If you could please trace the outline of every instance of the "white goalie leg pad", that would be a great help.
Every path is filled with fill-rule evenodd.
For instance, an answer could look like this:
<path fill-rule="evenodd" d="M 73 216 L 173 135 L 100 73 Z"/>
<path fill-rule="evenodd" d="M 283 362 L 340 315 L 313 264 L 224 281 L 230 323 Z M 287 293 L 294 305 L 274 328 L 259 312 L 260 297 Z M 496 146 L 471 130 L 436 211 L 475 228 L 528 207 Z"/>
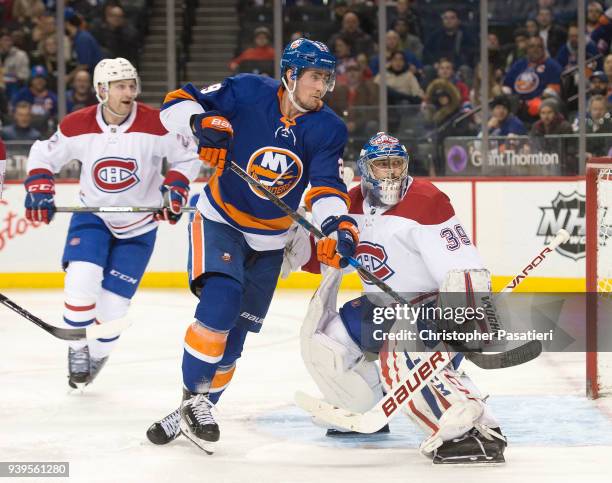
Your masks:
<path fill-rule="evenodd" d="M 495 420 L 490 420 L 484 416 L 486 407 L 480 394 L 468 378 L 470 385 L 463 385 L 463 376 L 458 372 L 448 365 L 440 374 L 427 384 L 426 388 L 418 394 L 414 394 L 412 400 L 402 408 L 403 412 L 429 436 L 421 445 L 421 450 L 425 453 L 429 453 L 446 441 L 461 436 L 474 427 L 482 423 L 492 424 Z M 413 365 L 417 359 L 421 359 L 427 354 L 411 353 L 407 355 L 401 350 L 395 350 L 394 342 L 390 341 L 384 352 L 381 352 L 381 363 L 383 367 L 383 380 L 388 391 L 392 391 L 395 383 L 406 378 L 410 370 L 407 363 L 409 358 Z"/>
<path fill-rule="evenodd" d="M 486 269 L 467 269 L 465 270 L 452 270 L 448 272 L 440 288 L 439 292 L 463 292 L 468 293 L 472 292 L 491 293 L 491 273 Z"/>
<path fill-rule="evenodd" d="M 126 298 L 104 289 L 102 289 L 98 298 L 97 307 L 97 319 L 100 324 L 106 323 L 124 318 L 128 311 L 130 303 L 130 299 Z M 115 347 L 118 341 L 119 333 L 103 338 L 89 341 L 89 350 L 91 358 L 99 359 L 108 356 Z"/>
<path fill-rule="evenodd" d="M 103 277 L 103 268 L 90 262 L 74 261 L 68 264 L 64 283 L 64 309 L 63 314 L 64 322 L 67 327 L 76 328 L 86 327 L 95 323 L 97 308 L 97 299 L 102 289 L 101 285 Z M 72 341 L 68 343 L 75 351 L 82 348 L 88 343 L 84 341 Z"/>
<path fill-rule="evenodd" d="M 336 310 L 337 293 L 342 275 L 340 271 L 329 269 L 324 275 L 321 285 L 311 300 L 301 331 L 301 352 L 306 368 L 329 403 L 357 412 L 364 412 L 372 408 L 383 395 L 377 367 L 375 363 L 366 361 L 361 350 L 350 337 Z"/>

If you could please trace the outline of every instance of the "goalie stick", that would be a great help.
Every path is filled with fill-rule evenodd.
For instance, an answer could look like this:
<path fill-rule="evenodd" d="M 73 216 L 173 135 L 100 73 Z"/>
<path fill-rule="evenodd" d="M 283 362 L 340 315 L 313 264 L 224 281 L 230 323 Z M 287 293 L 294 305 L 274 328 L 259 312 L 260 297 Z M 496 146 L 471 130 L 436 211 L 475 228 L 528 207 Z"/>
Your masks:
<path fill-rule="evenodd" d="M 12 310 L 44 330 L 58 339 L 67 340 L 95 339 L 113 336 L 122 331 L 131 325 L 129 321 L 124 318 L 109 322 L 105 324 L 93 325 L 89 327 L 81 328 L 63 328 L 54 326 L 42 320 L 14 302 L 4 295 L 0 293 L 0 303 Z"/>
<path fill-rule="evenodd" d="M 396 410 L 407 404 L 420 389 L 437 375 L 452 358 L 445 352 L 429 353 L 413 367 L 406 378 L 399 383 L 397 388 L 385 396 L 371 409 L 364 413 L 353 412 L 333 405 L 323 400 L 311 396 L 301 391 L 297 391 L 295 395 L 296 404 L 313 416 L 331 425 L 360 433 L 372 433 L 377 431 L 389 422 L 396 414 Z M 498 358 L 492 366 L 490 358 L 482 358 L 486 354 L 472 353 L 470 360 L 483 369 L 493 369 L 509 367 L 531 360 L 538 356 L 542 350 L 541 342 L 536 340 L 502 353 L 496 354 Z M 524 279 L 528 277 L 533 269 L 541 264 L 548 254 L 553 252 L 555 248 L 569 239 L 569 233 L 563 229 L 558 232 L 553 240 L 532 260 L 512 280 L 500 293 L 512 292 Z M 447 361 L 441 367 L 435 365 L 435 361 Z"/>
<path fill-rule="evenodd" d="M 542 347 L 540 341 L 531 341 L 510 351 L 506 357 L 503 353 L 489 353 L 465 352 L 464 356 L 482 369 L 492 369 L 508 367 L 521 364 L 530 361 L 541 353 Z M 324 238 L 323 233 L 305 218 L 289 206 L 257 180 L 251 176 L 233 161 L 231 161 L 231 170 L 256 189 L 300 225 L 317 238 Z M 389 295 L 397 302 L 403 305 L 410 306 L 409 301 L 402 297 L 388 285 L 366 269 L 355 258 L 349 257 L 345 259 L 354 267 L 360 276 L 370 282 Z M 559 239 L 557 244 L 546 252 L 552 252 L 563 240 Z M 524 279 L 529 275 L 524 269 Z M 559 233 L 563 232 L 569 236 L 566 231 L 562 229 Z M 557 235 L 556 240 L 560 237 Z"/>

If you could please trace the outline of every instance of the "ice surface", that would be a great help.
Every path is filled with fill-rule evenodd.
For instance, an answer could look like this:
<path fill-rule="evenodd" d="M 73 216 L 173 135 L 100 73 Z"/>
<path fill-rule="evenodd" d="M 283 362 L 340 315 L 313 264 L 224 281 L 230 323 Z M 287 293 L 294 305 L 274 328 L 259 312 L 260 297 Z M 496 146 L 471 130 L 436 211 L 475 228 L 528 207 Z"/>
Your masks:
<path fill-rule="evenodd" d="M 70 482 L 224 482 L 401 481 L 410 483 L 448 481 L 534 482 L 539 481 L 610 481 L 609 458 L 612 453 L 612 403 L 608 400 L 593 402 L 584 397 L 584 354 L 545 355 L 524 366 L 498 371 L 483 371 L 466 362 L 469 374 L 485 393 L 491 394 L 489 401 L 509 439 L 505 465 L 496 467 L 435 467 L 416 450 L 422 436 L 402 414 L 391 423 L 392 434 L 346 440 L 329 440 L 292 401 L 296 389 L 318 394 L 299 357 L 298 332 L 311 292 L 278 291 L 261 334 L 250 334 L 233 381 L 219 405 L 222 436 L 216 454 L 207 456 L 183 438 L 161 448 L 146 441 L 146 427 L 179 405 L 181 385 L 180 372 L 183 333 L 193 317 L 196 299 L 182 290 L 141 290 L 135 297 L 129 314 L 136 322 L 124 335 L 96 382 L 83 393 L 69 393 L 66 378 L 66 345 L 0 305 L 0 461 L 70 461 Z M 63 301 L 61 290 L 45 291 L 5 291 L 6 295 L 50 323 L 60 320 Z"/>

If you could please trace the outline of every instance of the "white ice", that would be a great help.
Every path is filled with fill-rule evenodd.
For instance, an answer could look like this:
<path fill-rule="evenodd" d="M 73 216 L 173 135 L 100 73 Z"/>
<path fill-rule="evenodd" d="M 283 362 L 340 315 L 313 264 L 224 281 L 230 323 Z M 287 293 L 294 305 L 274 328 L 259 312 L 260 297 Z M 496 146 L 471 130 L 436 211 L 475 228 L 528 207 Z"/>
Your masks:
<path fill-rule="evenodd" d="M 215 454 L 209 457 L 183 438 L 160 448 L 147 442 L 144 432 L 151 423 L 176 407 L 180 401 L 182 341 L 186 327 L 192 320 L 196 299 L 183 290 L 141 290 L 133 300 L 130 315 L 136 322 L 124 335 L 98 379 L 83 393 L 69 393 L 66 378 L 66 345 L 0 305 L 0 461 L 70 461 L 70 482 L 225 482 L 400 481 L 412 483 L 441 481 L 540 482 L 612 481 L 608 457 L 612 454 L 612 405 L 610 400 L 590 401 L 584 397 L 584 354 L 542 355 L 538 360 L 516 368 L 486 372 L 466 363 L 473 380 L 486 392 L 509 440 L 505 466 L 471 467 L 434 466 L 416 450 L 422 436 L 401 414 L 391 423 L 392 434 L 347 441 L 329 440 L 292 401 L 297 388 L 317 395 L 317 391 L 301 363 L 297 333 L 311 293 L 304 291 L 277 292 L 261 334 L 250 334 L 234 379 L 219 404 L 222 437 Z M 6 295 L 48 322 L 60 320 L 63 300 L 61 290 L 45 291 L 5 291 Z"/>

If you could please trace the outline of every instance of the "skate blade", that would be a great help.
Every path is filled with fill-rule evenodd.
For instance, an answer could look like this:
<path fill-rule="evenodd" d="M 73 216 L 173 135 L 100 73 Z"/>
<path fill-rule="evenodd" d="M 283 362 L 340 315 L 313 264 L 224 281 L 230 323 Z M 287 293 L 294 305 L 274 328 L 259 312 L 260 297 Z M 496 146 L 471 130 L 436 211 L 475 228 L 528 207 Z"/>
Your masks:
<path fill-rule="evenodd" d="M 205 441 L 197 437 L 189 430 L 188 425 L 181 420 L 180 426 L 181 430 L 181 434 L 183 435 L 208 455 L 213 455 L 215 448 L 215 443 Z"/>
<path fill-rule="evenodd" d="M 482 458 L 470 459 L 464 458 L 452 459 L 448 458 L 443 460 L 441 459 L 435 459 L 431 462 L 435 465 L 444 465 L 467 466 L 499 466 L 505 464 L 505 459 L 503 455 L 501 457 L 495 458 L 486 459 Z"/>

